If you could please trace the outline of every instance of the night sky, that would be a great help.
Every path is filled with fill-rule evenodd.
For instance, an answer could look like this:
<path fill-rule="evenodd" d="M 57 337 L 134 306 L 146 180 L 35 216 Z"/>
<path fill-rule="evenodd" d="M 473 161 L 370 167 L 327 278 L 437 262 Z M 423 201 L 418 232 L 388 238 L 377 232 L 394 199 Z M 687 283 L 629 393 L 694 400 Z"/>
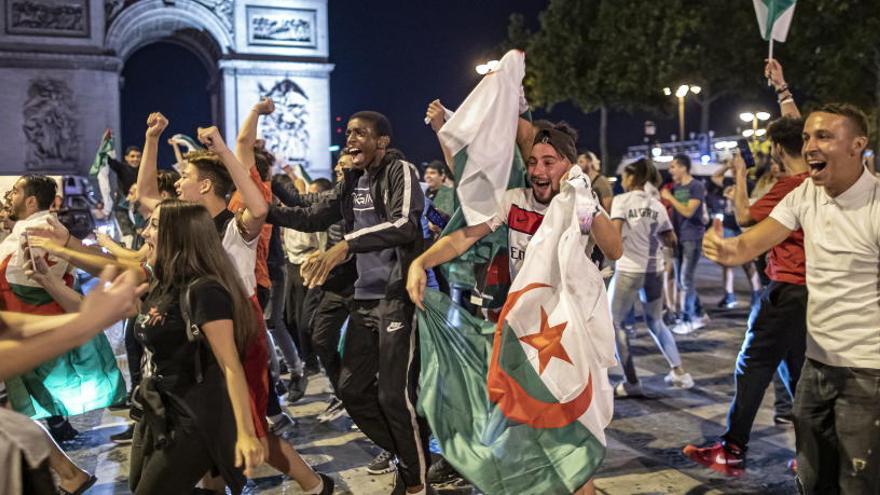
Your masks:
<path fill-rule="evenodd" d="M 480 80 L 473 67 L 499 55 L 495 48 L 505 39 L 509 15 L 520 11 L 538 29 L 537 15 L 548 2 L 535 0 L 484 0 L 436 2 L 390 1 L 353 2 L 336 0 L 329 3 L 330 62 L 336 65 L 331 77 L 331 120 L 338 116 L 344 120 L 358 110 L 375 110 L 388 115 L 394 128 L 394 142 L 415 164 L 441 157 L 435 134 L 423 122 L 426 106 L 434 98 L 439 97 L 446 106 L 454 109 Z M 123 145 L 142 142 L 145 116 L 151 107 L 173 114 L 169 136 L 176 132 L 193 133 L 194 126 L 204 124 L 210 114 L 206 91 L 207 73 L 193 56 L 177 45 L 158 43 L 136 52 L 126 63 L 123 97 Z M 677 131 L 677 120 L 672 116 L 652 116 L 644 114 L 611 114 L 609 121 L 609 144 L 611 153 L 620 156 L 627 146 L 641 143 L 645 118 L 656 121 L 658 138 L 664 140 Z M 568 104 L 559 104 L 550 113 L 536 112 L 534 117 L 568 121 L 580 131 L 579 147 L 598 151 L 598 114 L 585 115 Z M 721 101 L 713 105 L 712 128 L 721 134 L 734 132 L 739 123 L 737 101 Z M 687 109 L 688 131 L 697 131 L 700 108 L 692 102 Z M 160 164 L 167 166 L 172 160 L 169 146 L 160 146 Z M 343 136 L 337 133 L 333 121 L 332 142 L 340 145 Z"/>

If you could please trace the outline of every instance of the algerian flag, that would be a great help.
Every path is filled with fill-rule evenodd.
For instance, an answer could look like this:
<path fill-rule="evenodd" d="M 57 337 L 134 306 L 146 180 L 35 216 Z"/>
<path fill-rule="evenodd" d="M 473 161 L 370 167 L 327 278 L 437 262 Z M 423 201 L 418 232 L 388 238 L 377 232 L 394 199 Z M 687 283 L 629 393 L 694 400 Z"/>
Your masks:
<path fill-rule="evenodd" d="M 12 409 L 36 419 L 52 416 L 71 416 L 106 407 L 124 401 L 126 392 L 124 380 L 117 366 L 112 349 L 106 336 L 101 332 L 85 344 L 45 363 L 33 370 L 5 381 Z M 66 312 L 42 286 L 27 276 L 24 269 L 28 259 L 20 243 L 23 234 L 27 228 L 45 224 L 50 213 L 46 211 L 32 215 L 28 219 L 17 221 L 11 233 L 0 244 L 0 305 L 4 310 L 39 315 L 58 315 Z M 48 266 L 51 277 L 62 278 L 69 287 L 75 282 L 67 262 L 41 250 L 35 250 L 33 256 L 42 258 Z"/>
<path fill-rule="evenodd" d="M 587 181 L 576 176 L 551 203 L 542 224 L 529 245 L 522 269 L 517 275 L 497 326 L 474 317 L 432 289 L 425 293 L 425 311 L 418 312 L 421 349 L 420 408 L 442 446 L 444 458 L 481 491 L 488 494 L 571 494 L 590 480 L 605 456 L 605 429 L 613 416 L 613 393 L 606 370 L 615 364 L 614 334 L 603 280 L 598 270 L 584 254 L 587 238 L 580 233 L 577 205 L 589 201 Z"/>
<path fill-rule="evenodd" d="M 796 0 L 753 0 L 759 26 L 762 38 L 766 41 L 774 40 L 785 43 L 792 20 L 795 8 Z"/>
<path fill-rule="evenodd" d="M 439 131 L 438 135 L 441 142 L 454 157 L 454 168 L 457 179 L 457 191 L 463 213 L 468 225 L 475 225 L 486 222 L 495 215 L 507 185 L 514 153 L 518 117 L 522 112 L 520 108 L 521 83 L 525 73 L 524 52 L 512 49 L 503 57 L 495 70 L 486 75 Z"/>
<path fill-rule="evenodd" d="M 106 167 L 108 158 L 115 158 L 114 140 L 112 135 L 112 131 L 109 128 L 105 130 L 94 159 L 90 167 L 89 175 L 93 176 L 97 176 L 101 169 Z"/>
<path fill-rule="evenodd" d="M 199 151 L 205 149 L 200 145 L 192 138 L 182 133 L 177 134 L 173 135 L 170 139 L 180 145 L 182 145 L 187 149 L 182 152 L 187 153 L 193 151 Z"/>

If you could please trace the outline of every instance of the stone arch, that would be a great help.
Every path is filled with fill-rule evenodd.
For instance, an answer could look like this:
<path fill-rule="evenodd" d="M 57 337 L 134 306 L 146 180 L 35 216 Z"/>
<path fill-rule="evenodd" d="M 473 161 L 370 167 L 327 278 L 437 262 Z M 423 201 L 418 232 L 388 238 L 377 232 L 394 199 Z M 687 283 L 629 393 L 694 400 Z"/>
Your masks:
<path fill-rule="evenodd" d="M 141 0 L 124 9 L 109 27 L 105 40 L 105 46 L 113 51 L 124 61 L 137 49 L 151 43 L 162 40 L 174 40 L 193 50 L 208 66 L 214 65 L 221 54 L 228 54 L 234 45 L 233 33 L 216 14 L 201 4 L 191 0 L 178 0 L 174 5 L 167 5 L 161 0 Z"/>

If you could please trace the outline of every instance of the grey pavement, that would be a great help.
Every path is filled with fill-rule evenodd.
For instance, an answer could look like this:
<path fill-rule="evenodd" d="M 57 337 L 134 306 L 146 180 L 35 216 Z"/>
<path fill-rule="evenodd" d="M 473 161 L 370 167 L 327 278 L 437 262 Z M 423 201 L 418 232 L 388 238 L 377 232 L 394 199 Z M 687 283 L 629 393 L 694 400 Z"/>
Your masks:
<path fill-rule="evenodd" d="M 641 323 L 633 347 L 638 372 L 649 399 L 616 400 L 614 419 L 607 431 L 608 449 L 606 459 L 595 478 L 596 490 L 602 494 L 797 494 L 793 476 L 785 465 L 793 457 L 794 435 L 790 427 L 775 426 L 772 419 L 773 387 L 767 393 L 753 430 L 745 476 L 733 479 L 694 464 L 680 453 L 684 445 L 712 440 L 723 432 L 728 406 L 733 394 L 732 370 L 745 328 L 749 298 L 742 272 L 737 272 L 737 290 L 741 308 L 723 311 L 711 309 L 721 297 L 719 269 L 704 259 L 699 264 L 698 281 L 701 297 L 711 316 L 709 326 L 690 335 L 677 337 L 684 365 L 697 382 L 691 390 L 670 389 L 662 381 L 669 368 Z M 328 385 L 323 375 L 311 379 L 306 397 L 287 410 L 299 422 L 295 444 L 307 462 L 336 479 L 338 494 L 375 495 L 391 493 L 393 474 L 372 476 L 363 468 L 378 451 L 360 432 L 351 428 L 351 422 L 346 416 L 327 424 L 318 423 L 316 417 L 326 406 Z M 128 446 L 118 446 L 109 441 L 109 436 L 122 430 L 127 422 L 123 413 L 102 410 L 74 418 L 74 424 L 82 433 L 78 439 L 64 446 L 78 464 L 99 476 L 99 482 L 88 494 L 127 494 Z M 264 494 L 297 494 L 302 492 L 296 483 L 266 466 L 260 470 L 248 492 Z M 478 493 L 468 488 L 443 486 L 439 493 L 454 494 Z M 620 378 L 620 370 L 612 370 L 612 381 Z"/>

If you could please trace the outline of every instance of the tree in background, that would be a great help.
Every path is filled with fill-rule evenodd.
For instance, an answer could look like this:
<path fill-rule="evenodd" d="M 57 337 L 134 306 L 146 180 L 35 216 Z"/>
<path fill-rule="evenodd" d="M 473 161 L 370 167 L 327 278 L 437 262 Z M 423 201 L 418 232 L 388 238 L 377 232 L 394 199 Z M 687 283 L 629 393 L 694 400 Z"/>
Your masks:
<path fill-rule="evenodd" d="M 525 26 L 525 20 L 519 15 L 512 16 L 509 28 L 509 45 L 525 49 L 527 54 L 527 73 L 524 83 L 529 100 L 535 106 L 549 110 L 557 103 L 569 101 L 585 113 L 598 111 L 600 115 L 599 142 L 603 163 L 609 164 L 607 144 L 608 111 L 659 110 L 669 103 L 660 90 L 671 77 L 669 61 L 679 52 L 681 39 L 686 27 L 679 17 L 669 13 L 679 11 L 680 1 L 659 2 L 640 0 L 630 2 L 567 0 L 551 0 L 546 10 L 539 17 L 541 30 L 532 34 Z"/>
<path fill-rule="evenodd" d="M 808 2 L 798 2 L 787 42 L 779 50 L 779 59 L 784 67 L 786 78 L 797 94 L 799 107 L 806 110 L 818 104 L 834 101 L 842 101 L 856 104 L 868 113 L 872 124 L 870 146 L 876 150 L 880 141 L 880 29 L 880 3 L 876 0 L 812 0 Z"/>

